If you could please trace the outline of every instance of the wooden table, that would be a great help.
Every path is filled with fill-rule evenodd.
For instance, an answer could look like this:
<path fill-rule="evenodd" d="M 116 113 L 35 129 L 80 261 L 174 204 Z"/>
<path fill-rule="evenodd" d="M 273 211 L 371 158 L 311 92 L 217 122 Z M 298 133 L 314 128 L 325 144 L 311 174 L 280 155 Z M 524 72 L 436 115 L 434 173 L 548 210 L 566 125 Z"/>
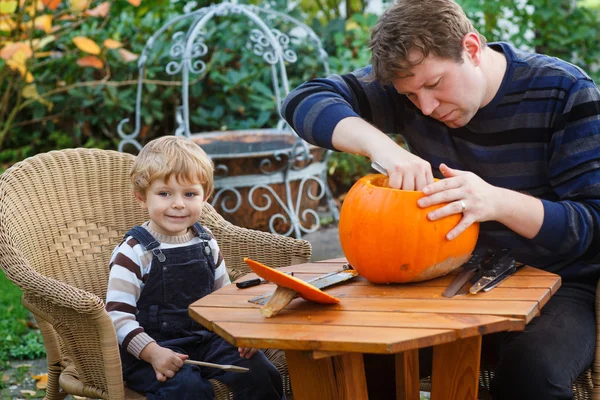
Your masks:
<path fill-rule="evenodd" d="M 258 306 L 248 302 L 250 298 L 274 291 L 274 285 L 266 284 L 244 289 L 229 285 L 193 303 L 189 309 L 190 315 L 205 327 L 214 331 L 236 346 L 260 348 L 277 348 L 285 350 L 295 400 L 332 399 L 368 399 L 362 353 L 396 354 L 396 387 L 398 399 L 419 399 L 418 349 L 433 346 L 432 399 L 477 399 L 482 335 L 502 331 L 522 331 L 560 286 L 560 276 L 529 267 L 523 267 L 490 292 L 446 298 L 441 295 L 453 278 L 454 274 L 419 283 L 384 285 L 375 285 L 360 277 L 325 291 L 341 299 L 338 305 L 320 305 L 297 298 L 279 314 L 271 318 L 262 317 Z M 346 260 L 342 258 L 287 267 L 280 270 L 294 272 L 294 276 L 306 280 L 341 268 Z M 243 280 L 256 276 L 248 274 Z"/>

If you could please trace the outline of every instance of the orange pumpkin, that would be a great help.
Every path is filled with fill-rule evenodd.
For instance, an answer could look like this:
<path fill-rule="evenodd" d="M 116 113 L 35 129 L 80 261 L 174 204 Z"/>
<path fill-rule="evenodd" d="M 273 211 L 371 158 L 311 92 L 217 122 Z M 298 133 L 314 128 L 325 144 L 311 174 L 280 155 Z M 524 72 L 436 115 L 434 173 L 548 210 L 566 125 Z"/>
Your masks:
<path fill-rule="evenodd" d="M 445 235 L 458 224 L 462 215 L 456 214 L 434 221 L 427 220 L 427 214 L 444 204 L 421 209 L 417 204 L 417 200 L 424 196 L 423 192 L 393 189 L 388 187 L 388 178 L 380 174 L 365 176 L 355 183 L 348 193 L 342 206 L 339 224 L 339 232 L 342 249 L 350 264 L 365 278 L 376 283 L 384 283 L 421 281 L 444 275 L 461 265 L 468 260 L 475 246 L 479 231 L 479 224 L 475 223 L 453 240 L 447 240 Z"/>

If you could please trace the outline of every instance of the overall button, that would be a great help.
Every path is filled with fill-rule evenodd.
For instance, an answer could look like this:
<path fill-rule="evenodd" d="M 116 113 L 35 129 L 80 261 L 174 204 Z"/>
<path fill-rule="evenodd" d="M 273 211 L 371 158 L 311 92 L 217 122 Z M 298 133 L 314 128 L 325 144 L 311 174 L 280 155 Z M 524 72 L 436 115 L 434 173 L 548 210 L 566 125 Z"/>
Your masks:
<path fill-rule="evenodd" d="M 162 326 L 166 328 L 168 326 L 167 322 L 163 322 L 162 325 Z"/>
<path fill-rule="evenodd" d="M 163 271 L 166 272 L 168 268 L 165 266 L 164 268 L 163 266 Z"/>
<path fill-rule="evenodd" d="M 207 254 L 207 256 L 211 254 L 211 250 L 210 247 L 206 246 L 204 248 L 204 252 L 206 256 Z"/>

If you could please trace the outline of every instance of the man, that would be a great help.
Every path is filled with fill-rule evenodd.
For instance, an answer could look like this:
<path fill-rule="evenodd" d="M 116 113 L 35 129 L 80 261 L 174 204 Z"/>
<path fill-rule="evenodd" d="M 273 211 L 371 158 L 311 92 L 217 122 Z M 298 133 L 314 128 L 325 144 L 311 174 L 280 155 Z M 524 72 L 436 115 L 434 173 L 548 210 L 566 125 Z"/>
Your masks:
<path fill-rule="evenodd" d="M 579 374 L 591 365 L 595 346 L 594 302 L 600 267 L 600 91 L 580 68 L 558 59 L 515 49 L 509 43 L 490 43 L 474 29 L 461 8 L 452 0 L 399 0 L 381 16 L 371 36 L 372 65 L 349 74 L 308 81 L 289 94 L 282 107 L 283 116 L 302 138 L 316 145 L 366 156 L 387 168 L 391 187 L 422 191 L 427 195 L 418 202 L 421 208 L 441 203 L 449 204 L 427 215 L 432 220 L 462 212 L 462 221 L 446 235 L 450 241 L 475 222 L 482 222 L 478 245 L 511 249 L 518 261 L 562 275 L 562 287 L 523 332 L 497 334 L 498 366 L 492 390 L 495 399 L 572 399 L 571 384 Z M 384 133 L 402 133 L 411 152 L 404 150 Z M 434 183 L 434 175 L 443 179 Z"/>

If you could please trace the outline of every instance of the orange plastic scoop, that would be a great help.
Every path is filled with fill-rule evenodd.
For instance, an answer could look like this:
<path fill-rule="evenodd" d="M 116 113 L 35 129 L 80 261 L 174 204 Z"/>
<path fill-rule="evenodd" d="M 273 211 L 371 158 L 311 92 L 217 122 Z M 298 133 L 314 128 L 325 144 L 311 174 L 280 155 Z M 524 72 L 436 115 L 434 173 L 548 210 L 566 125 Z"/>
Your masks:
<path fill-rule="evenodd" d="M 249 258 L 244 258 L 244 260 L 247 264 L 257 275 L 266 280 L 276 284 L 280 287 L 284 287 L 295 291 L 300 296 L 305 299 L 319 303 L 330 304 L 339 303 L 340 300 L 303 281 L 293 276 L 288 275 Z"/>

